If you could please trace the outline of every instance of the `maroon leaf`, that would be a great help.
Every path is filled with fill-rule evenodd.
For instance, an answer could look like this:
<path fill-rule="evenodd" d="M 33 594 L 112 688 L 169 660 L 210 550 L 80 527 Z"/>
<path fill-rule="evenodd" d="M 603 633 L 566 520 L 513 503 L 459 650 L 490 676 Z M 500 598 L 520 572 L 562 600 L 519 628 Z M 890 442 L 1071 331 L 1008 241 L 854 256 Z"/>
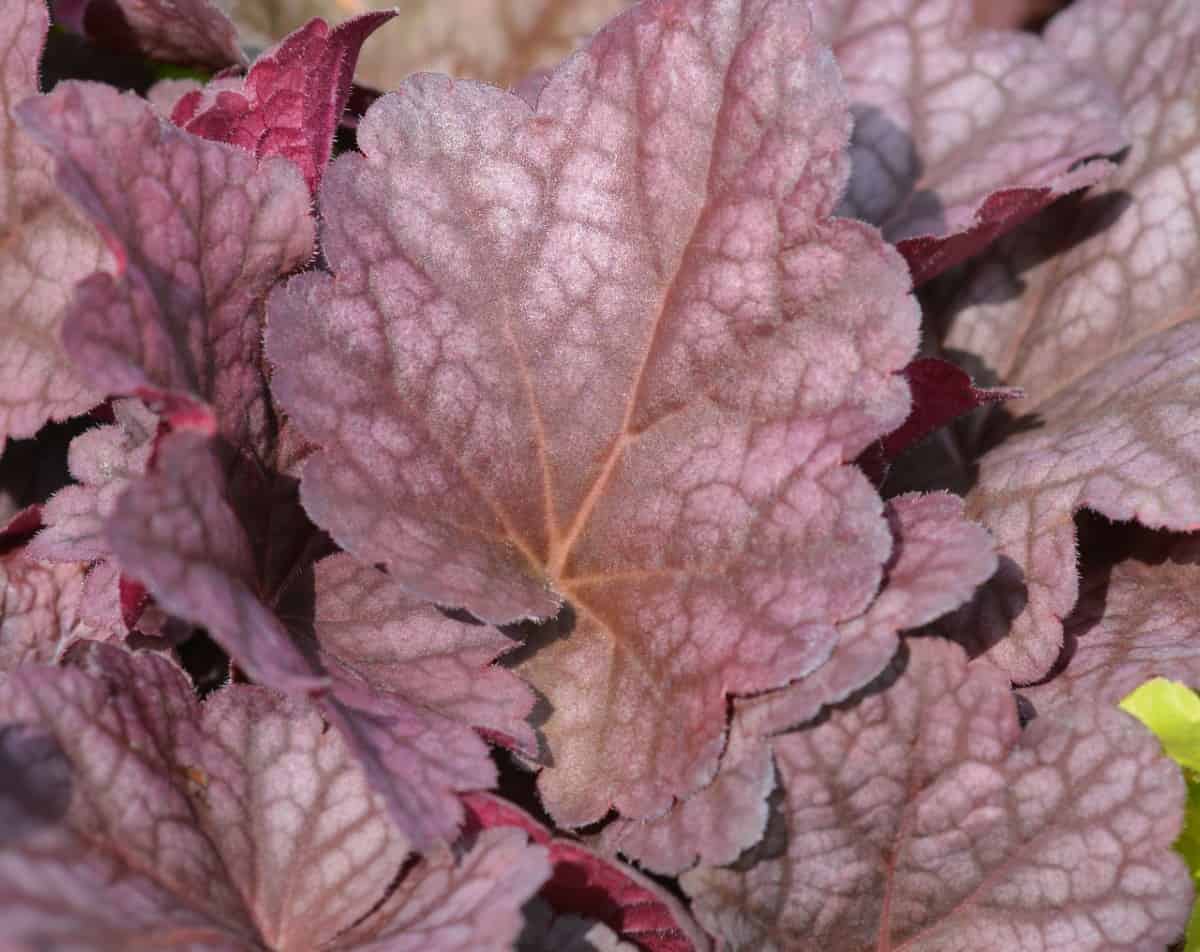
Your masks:
<path fill-rule="evenodd" d="M 60 324 L 76 281 L 98 269 L 111 268 L 111 258 L 95 231 L 69 206 L 54 182 L 51 158 L 18 127 L 12 116 L 13 106 L 37 92 L 38 66 L 49 24 L 43 0 L 7 0 L 0 21 L 0 286 L 3 290 L 0 321 L 0 451 L 7 437 L 31 437 L 47 420 L 61 420 L 82 412 L 99 401 L 99 397 L 71 367 L 59 341 Z"/>
<path fill-rule="evenodd" d="M 915 349 L 915 313 L 903 265 L 872 228 L 828 218 L 843 180 L 848 117 L 833 62 L 814 40 L 803 8 L 783 0 L 719 3 L 647 3 L 616 19 L 550 78 L 534 114 L 521 99 L 478 84 L 420 75 L 373 106 L 357 131 L 362 154 L 336 160 L 323 185 L 324 247 L 335 275 L 305 274 L 272 295 L 268 343 L 275 395 L 302 432 L 322 448 L 305 465 L 301 496 L 311 517 L 363 563 L 380 564 L 410 594 L 499 622 L 550 615 L 567 599 L 575 628 L 566 637 L 540 638 L 514 662 L 552 707 L 544 729 L 553 763 L 541 775 L 541 793 L 557 821 L 573 826 L 601 817 L 612 805 L 632 816 L 652 815 L 711 780 L 722 745 L 726 694 L 775 688 L 818 667 L 832 648 L 838 622 L 860 614 L 874 596 L 891 544 L 879 497 L 849 460 L 907 416 L 906 385 L 896 374 Z"/>
<path fill-rule="evenodd" d="M 703 924 L 735 949 L 844 950 L 908 949 L 914 952 L 1070 948 L 1079 952 L 1161 948 L 1183 934 L 1193 894 L 1183 861 L 1170 848 L 1181 826 L 1184 785 L 1178 767 L 1164 756 L 1155 737 L 1111 706 L 1087 704 L 1037 720 L 1022 734 L 1006 676 L 990 665 L 968 665 L 962 648 L 937 639 L 909 640 L 908 664 L 893 670 L 894 681 L 850 707 L 835 709 L 819 725 L 778 738 L 774 746 L 785 795 L 776 834 L 734 869 L 700 868 L 681 877 Z"/>
<path fill-rule="evenodd" d="M 369 35 L 397 14 L 395 10 L 357 16 L 331 30 L 323 20 L 313 19 L 255 60 L 244 80 L 218 81 L 210 93 L 200 90 L 184 95 L 174 106 L 171 119 L 187 131 L 211 140 L 242 147 L 260 159 L 277 155 L 290 159 L 300 168 L 311 191 L 314 195 L 332 152 L 335 133 L 346 107 L 360 47 Z"/>
<path fill-rule="evenodd" d="M 490 794 L 475 794 L 463 798 L 468 817 L 467 834 L 498 827 L 516 827 L 525 831 L 534 842 L 547 847 L 552 868 L 549 880 L 543 885 L 539 896 L 559 915 L 573 915 L 605 924 L 617 934 L 649 952 L 701 952 L 709 947 L 708 941 L 692 920 L 681 903 L 656 883 L 617 861 L 606 859 L 576 841 L 554 836 L 536 820 L 509 802 Z"/>
<path fill-rule="evenodd" d="M 949 348 L 974 354 L 995 378 L 1022 387 L 1026 399 L 1008 406 L 1020 418 L 1014 432 L 976 426 L 958 447 L 962 458 L 973 461 L 987 445 L 967 509 L 993 530 L 1002 554 L 1001 570 L 970 607 L 945 627 L 977 653 L 985 651 L 1022 683 L 1046 676 L 1062 648 L 1062 621 L 1075 605 L 1078 589 L 1074 514 L 1085 506 L 1118 521 L 1135 519 L 1149 527 L 1188 531 L 1200 526 L 1200 379 L 1195 372 L 1195 353 L 1200 344 L 1197 293 L 1200 288 L 1200 240 L 1193 221 L 1200 209 L 1192 182 L 1200 170 L 1200 63 L 1193 51 L 1200 34 L 1200 7 L 1182 0 L 1140 6 L 1119 0 L 1084 0 L 1053 20 L 1046 41 L 1073 62 L 1108 76 L 1118 87 L 1134 136 L 1129 154 L 1109 183 L 1082 201 L 1068 200 L 1000 242 L 991 255 L 969 264 L 955 285 L 939 288 L 929 315 Z"/>
<path fill-rule="evenodd" d="M 1119 103 L 1111 88 L 1081 64 L 1073 64 L 1033 35 L 1010 32 L 978 32 L 972 25 L 972 4 L 958 0 L 814 0 L 818 31 L 832 43 L 844 74 L 855 113 L 852 177 L 840 210 L 880 225 L 889 239 L 900 244 L 918 285 L 973 254 L 1061 196 L 1094 183 L 1112 171 L 1110 163 L 1083 161 L 1115 153 L 1125 146 Z"/>
<path fill-rule="evenodd" d="M 79 284 L 62 334 L 68 353 L 94 384 L 110 393 L 137 394 L 161 409 L 168 423 L 211 431 L 218 428 L 236 445 L 249 445 L 265 428 L 265 388 L 260 365 L 259 299 L 278 278 L 306 261 L 312 252 L 313 230 L 308 193 L 294 168 L 281 158 L 258 163 L 244 152 L 181 132 L 160 118 L 146 102 L 94 84 L 61 83 L 51 95 L 23 103 L 18 111 L 25 125 L 58 158 L 60 187 L 75 199 L 121 254 L 119 277 L 97 272 Z"/>
<path fill-rule="evenodd" d="M 0 855 L 0 907 L 7 939 L 110 952 L 138 943 L 155 948 L 312 948 L 346 950 L 429 948 L 505 948 L 519 929 L 519 906 L 536 890 L 548 871 L 543 849 L 526 846 L 524 836 L 496 836 L 482 841 L 459 863 L 445 850 L 408 868 L 394 890 L 408 850 L 336 732 L 328 732 L 313 709 L 258 688 L 230 685 L 199 706 L 181 672 L 163 658 L 95 647 L 76 656 L 74 669 L 25 668 L 0 688 L 0 720 L 17 720 L 49 731 L 70 760 L 75 791 L 63 825 L 24 838 Z M 371 939 L 402 927 L 427 943 L 381 945 Z M 478 945 L 452 945 L 466 933 Z"/>
<path fill-rule="evenodd" d="M 50 0 L 56 22 L 70 30 L 124 50 L 131 50 L 152 58 L 173 63 L 216 68 L 242 63 L 244 58 L 237 41 L 236 28 L 213 0 Z"/>

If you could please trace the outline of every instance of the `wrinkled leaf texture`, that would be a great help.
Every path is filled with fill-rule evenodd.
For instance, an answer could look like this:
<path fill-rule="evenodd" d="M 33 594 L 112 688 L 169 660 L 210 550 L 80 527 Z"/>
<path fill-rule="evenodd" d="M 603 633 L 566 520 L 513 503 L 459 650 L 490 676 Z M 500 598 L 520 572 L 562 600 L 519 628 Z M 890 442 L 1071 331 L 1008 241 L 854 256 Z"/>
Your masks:
<path fill-rule="evenodd" d="M 535 640 L 516 667 L 550 702 L 541 794 L 557 821 L 571 826 L 597 819 L 613 805 L 630 816 L 652 815 L 710 780 L 724 742 L 725 693 L 774 688 L 819 668 L 835 645 L 837 623 L 862 613 L 876 593 L 892 543 L 880 500 L 850 460 L 908 413 L 907 387 L 897 374 L 915 351 L 916 317 L 904 265 L 872 228 L 829 218 L 845 180 L 849 116 L 834 62 L 816 40 L 803 6 L 777 0 L 652 0 L 615 19 L 549 78 L 534 114 L 522 100 L 490 87 L 422 74 L 373 106 L 357 130 L 361 154 L 338 158 L 322 186 L 323 246 L 334 275 L 305 274 L 272 295 L 267 343 L 276 397 L 304 434 L 322 449 L 305 463 L 301 495 L 308 513 L 355 557 L 384 567 L 409 593 L 498 623 L 553 615 L 565 599 L 569 635 Z"/>

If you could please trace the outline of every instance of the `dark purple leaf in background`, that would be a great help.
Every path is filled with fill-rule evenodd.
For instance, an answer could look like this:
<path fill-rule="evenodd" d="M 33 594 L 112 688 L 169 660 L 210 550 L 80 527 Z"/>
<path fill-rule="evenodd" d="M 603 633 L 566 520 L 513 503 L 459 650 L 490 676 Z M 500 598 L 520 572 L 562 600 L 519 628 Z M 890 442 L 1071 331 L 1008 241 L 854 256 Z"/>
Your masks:
<path fill-rule="evenodd" d="M 56 23 L 72 31 L 123 50 L 135 51 L 152 58 L 168 62 L 220 69 L 244 62 L 244 57 L 238 45 L 236 28 L 214 0 L 50 0 Z"/>

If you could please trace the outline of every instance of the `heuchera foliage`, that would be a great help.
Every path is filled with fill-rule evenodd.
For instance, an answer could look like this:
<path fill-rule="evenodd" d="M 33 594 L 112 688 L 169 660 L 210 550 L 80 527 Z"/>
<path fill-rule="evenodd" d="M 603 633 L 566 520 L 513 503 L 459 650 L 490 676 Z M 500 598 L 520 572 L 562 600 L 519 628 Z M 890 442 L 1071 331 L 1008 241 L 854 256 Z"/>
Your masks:
<path fill-rule="evenodd" d="M 1200 170 L 1200 9 L 1190 0 L 986 4 L 963 0 L 434 0 L 403 5 L 283 0 L 6 0 L 0 27 L 0 947 L 17 950 L 223 949 L 327 950 L 1162 950 L 1184 936 L 1194 885 L 1177 852 L 1187 790 L 1177 765 L 1118 702 L 1155 676 L 1199 688 L 1200 330 L 1196 315 Z M 103 82 L 116 61 L 146 80 Z M 1039 33 L 1016 29 L 1065 6 Z"/>

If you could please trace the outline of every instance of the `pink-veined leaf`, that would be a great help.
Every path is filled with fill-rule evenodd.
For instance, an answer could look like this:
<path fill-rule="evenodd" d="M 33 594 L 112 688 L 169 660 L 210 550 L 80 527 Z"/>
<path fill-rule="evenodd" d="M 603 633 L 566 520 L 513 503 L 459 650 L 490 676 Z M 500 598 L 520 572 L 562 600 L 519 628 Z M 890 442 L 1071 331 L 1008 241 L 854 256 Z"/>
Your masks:
<path fill-rule="evenodd" d="M 1194 183 L 1200 175 L 1200 60 L 1193 53 L 1200 36 L 1200 6 L 1181 0 L 1140 4 L 1115 0 L 1083 0 L 1050 23 L 1046 41 L 1073 62 L 1104 73 L 1118 85 L 1132 135 L 1131 151 L 1111 179 L 1082 200 L 1068 200 L 1001 241 L 990 254 L 967 265 L 953 287 L 938 289 L 931 312 L 947 347 L 976 355 L 994 378 L 1021 387 L 1027 396 L 1007 407 L 1020 418 L 1007 434 L 977 427 L 965 437 L 960 455 L 973 460 L 986 445 L 967 510 L 993 530 L 1002 554 L 1001 570 L 975 601 L 945 628 L 975 652 L 985 652 L 1020 682 L 1043 678 L 1061 652 L 1063 619 L 1070 613 L 1078 593 L 1074 514 L 1085 506 L 1115 520 L 1136 520 L 1150 527 L 1186 531 L 1200 526 L 1200 380 L 1194 369 L 1200 337 L 1196 295 L 1200 286 L 1200 238 L 1193 221 L 1200 208 Z"/>
<path fill-rule="evenodd" d="M 991 664 L 969 665 L 961 647 L 935 638 L 909 640 L 907 657 L 873 693 L 812 727 L 776 738 L 774 748 L 784 795 L 777 829 L 734 868 L 704 867 L 684 874 L 682 882 L 702 923 L 732 949 L 855 952 L 891 948 L 923 952 L 1040 952 L 1068 948 L 1075 952 L 1161 949 L 1183 934 L 1193 893 L 1184 863 L 1170 848 L 1181 827 L 1185 788 L 1178 767 L 1164 756 L 1155 737 L 1115 707 L 1087 703 L 1037 719 L 1022 733 L 1006 676 Z"/>
<path fill-rule="evenodd" d="M 1020 690 L 1040 712 L 1085 699 L 1116 705 L 1145 681 L 1162 676 L 1200 689 L 1200 647 L 1197 643 L 1197 621 L 1200 617 L 1200 539 L 1194 536 L 1177 536 L 1143 533 L 1131 553 L 1113 565 L 1098 565 L 1083 575 L 1079 602 L 1065 621 L 1064 664 L 1047 682 Z"/>
<path fill-rule="evenodd" d="M 76 33 L 120 49 L 134 51 L 148 57 L 176 64 L 184 64 L 218 69 L 243 63 L 244 56 L 238 44 L 237 29 L 214 0 L 50 0 L 56 23 Z"/>
<path fill-rule="evenodd" d="M 705 952 L 711 945 L 680 902 L 658 884 L 619 861 L 605 858 L 577 841 L 555 835 L 514 804 L 490 794 L 475 794 L 464 797 L 468 821 L 465 829 L 469 837 L 496 827 L 515 827 L 525 831 L 533 841 L 546 847 L 553 868 L 538 896 L 558 915 L 573 915 L 608 926 L 618 936 L 646 952 Z"/>
<path fill-rule="evenodd" d="M 890 662 L 899 645 L 899 631 L 920 627 L 964 603 L 996 567 L 996 557 L 985 529 L 963 518 L 962 500 L 949 494 L 907 495 L 889 501 L 888 514 L 896 540 L 881 592 L 864 615 L 839 624 L 838 643 L 827 662 L 806 678 L 781 690 L 735 700 L 729 738 L 715 781 L 659 818 L 647 821 L 616 819 L 605 828 L 600 839 L 606 850 L 623 852 L 654 871 L 675 874 L 702 860 L 708 864 L 727 864 L 762 837 L 768 819 L 766 797 L 774 787 L 768 738 L 816 717 L 824 705 L 841 701 L 870 682 Z"/>
<path fill-rule="evenodd" d="M 25 545 L 0 554 L 0 679 L 23 664 L 40 662 L 47 663 L 58 661 L 72 644 L 81 640 L 106 640 L 117 635 L 120 629 L 100 623 L 88 616 L 86 566 L 79 562 L 48 564 L 31 557 Z"/>
<path fill-rule="evenodd" d="M 91 383 L 109 393 L 140 395 L 172 425 L 220 431 L 239 447 L 254 444 L 266 428 L 266 396 L 261 364 L 260 299 L 278 278 L 309 260 L 314 238 L 308 191 L 292 163 L 277 158 L 258 163 L 244 151 L 180 132 L 144 101 L 101 85 L 66 82 L 46 96 L 23 103 L 18 110 L 25 128 L 57 156 L 59 184 L 81 207 L 121 255 L 117 276 L 97 272 L 79 283 L 62 333 L 66 350 Z"/>
<path fill-rule="evenodd" d="M 398 21 L 394 27 L 365 43 L 356 75 L 357 80 L 384 91 L 395 89 L 409 75 L 429 70 L 484 81 L 501 86 L 512 86 L 532 71 L 553 66 L 573 52 L 578 43 L 627 6 L 632 0 L 407 0 L 398 7 Z M 350 6 L 340 0 L 230 0 L 229 13 L 247 40 L 267 48 L 315 16 L 334 22 L 344 18 L 348 11 L 384 10 L 398 6 L 390 0 L 358 0 Z"/>
<path fill-rule="evenodd" d="M 130 486 L 117 505 L 108 528 L 111 544 L 125 569 L 143 582 L 165 610 L 206 628 L 239 665 L 260 682 L 297 695 L 319 692 L 320 708 L 361 763 L 372 786 L 382 794 L 396 822 L 418 850 L 451 838 L 463 816 L 456 791 L 490 788 L 496 781 L 495 767 L 476 727 L 500 735 L 528 754 L 536 753 L 536 740 L 525 718 L 533 707 L 533 693 L 512 674 L 489 665 L 514 642 L 490 628 L 455 621 L 405 595 L 386 575 L 340 554 L 317 563 L 312 582 L 312 601 L 305 607 L 300 590 L 276 591 L 266 567 L 222 490 L 227 481 L 207 443 L 196 434 L 180 433 L 161 439 L 152 475 Z"/>
<path fill-rule="evenodd" d="M 53 940 L 55 948 L 115 952 L 137 943 L 158 949 L 319 950 L 506 948 L 519 928 L 519 908 L 549 871 L 544 851 L 519 836 L 492 837 L 457 862 L 447 849 L 404 870 L 409 845 L 391 823 L 338 734 L 327 730 L 315 709 L 256 687 L 227 686 L 199 705 L 185 676 L 166 659 L 95 647 L 74 655 L 69 669 L 24 668 L 0 688 L 0 719 L 47 729 L 70 760 L 73 794 L 63 825 L 26 835 L 0 854 L 0 902 L 7 940 Z M 427 944 L 378 946 L 370 939 L 401 927 Z M 474 946 L 451 944 L 466 933 Z"/>
<path fill-rule="evenodd" d="M 52 158 L 20 129 L 12 115 L 13 106 L 38 92 L 38 68 L 49 22 L 43 0 L 7 0 L 0 21 L 0 299 L 0 453 L 7 437 L 31 437 L 48 420 L 60 420 L 82 412 L 101 399 L 70 364 L 59 340 L 61 322 L 76 282 L 96 270 L 111 267 L 111 257 L 97 234 L 69 204 L 54 181 Z"/>
<path fill-rule="evenodd" d="M 903 264 L 872 228 L 828 218 L 844 181 L 848 114 L 833 60 L 816 42 L 804 7 L 782 0 L 721 3 L 653 0 L 617 18 L 551 76 L 534 114 L 521 99 L 490 87 L 423 74 L 375 104 L 358 128 L 359 154 L 338 158 L 323 184 L 324 248 L 335 275 L 305 274 L 271 296 L 268 341 L 275 395 L 304 435 L 322 447 L 305 465 L 301 495 L 308 513 L 361 562 L 381 564 L 411 594 L 497 622 L 553 615 L 562 599 L 564 636 L 538 636 L 514 663 L 552 707 L 544 729 L 552 762 L 540 778 L 542 796 L 558 822 L 574 826 L 599 818 L 613 805 L 631 816 L 651 815 L 711 780 L 722 744 L 726 693 L 775 688 L 820 666 L 834 645 L 837 623 L 861 613 L 875 594 L 892 543 L 878 496 L 849 460 L 907 416 L 907 386 L 897 374 L 915 350 L 915 313 Z"/>
<path fill-rule="evenodd" d="M 1094 183 L 1112 171 L 1109 162 L 1085 160 L 1118 152 L 1125 145 L 1118 99 L 1107 83 L 1030 34 L 975 30 L 970 0 L 813 0 L 819 33 L 833 44 L 855 112 L 851 181 L 839 211 L 878 224 L 907 257 L 917 286 L 973 254 L 1061 196 Z"/>
<path fill-rule="evenodd" d="M 373 32 L 397 14 L 394 9 L 355 17 L 331 29 L 325 21 L 315 18 L 286 37 L 280 43 L 256 59 L 244 79 L 215 81 L 212 91 L 200 90 L 184 94 L 171 110 L 172 120 L 192 134 L 244 148 L 260 159 L 278 154 L 298 165 L 314 195 L 331 156 L 335 134 L 349 97 L 360 46 Z"/>

